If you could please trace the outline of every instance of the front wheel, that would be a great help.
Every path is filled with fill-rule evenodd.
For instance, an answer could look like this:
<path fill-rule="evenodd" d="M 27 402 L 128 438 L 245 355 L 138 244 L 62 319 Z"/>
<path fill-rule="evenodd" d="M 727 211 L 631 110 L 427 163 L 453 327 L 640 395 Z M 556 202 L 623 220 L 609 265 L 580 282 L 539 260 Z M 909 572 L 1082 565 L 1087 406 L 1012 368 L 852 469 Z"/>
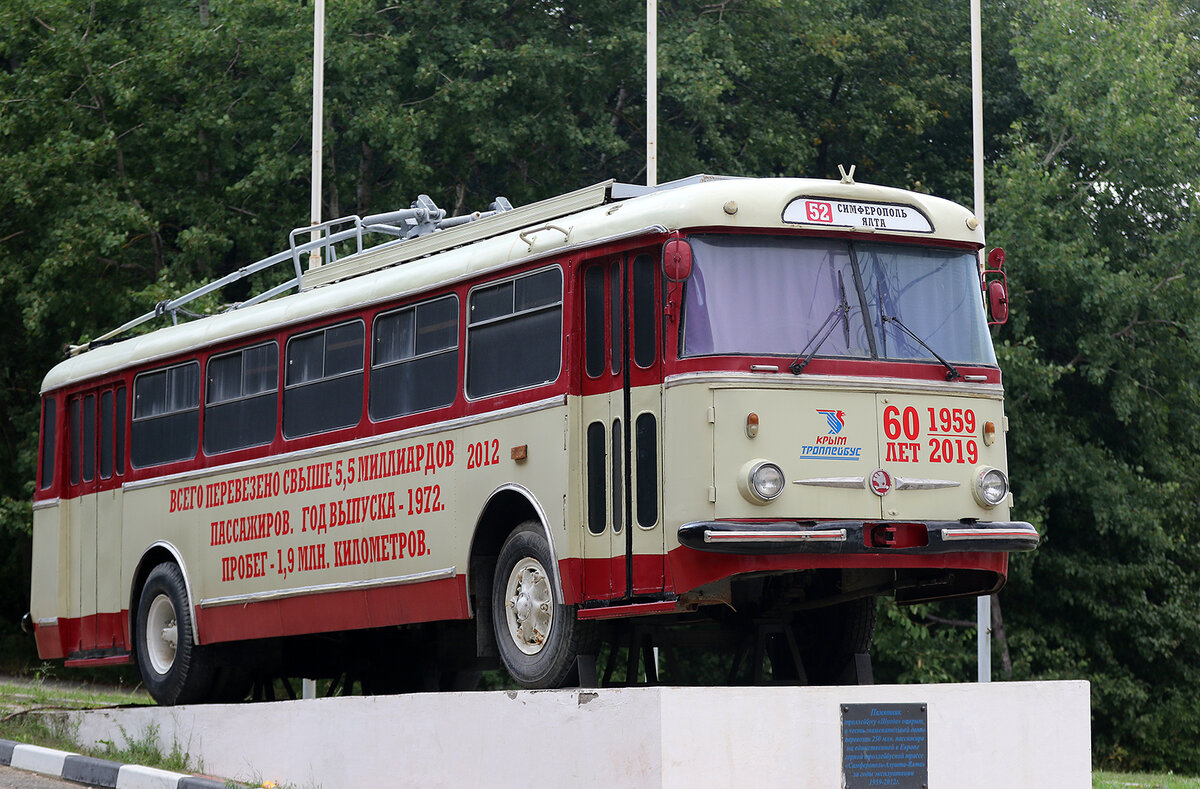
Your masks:
<path fill-rule="evenodd" d="M 519 526 L 506 540 L 498 557 L 492 592 L 492 607 L 494 631 L 501 659 L 512 678 L 524 688 L 554 688 L 564 686 L 590 633 L 588 624 L 577 621 L 575 607 L 557 603 L 553 573 L 553 558 L 541 525 L 531 520 Z"/>
<path fill-rule="evenodd" d="M 214 668 L 208 654 L 191 640 L 192 623 L 183 576 L 178 566 L 172 563 L 161 563 L 151 571 L 140 594 L 136 624 L 136 653 L 138 668 L 148 691 L 160 705 L 186 704 L 205 700 L 213 684 Z"/>

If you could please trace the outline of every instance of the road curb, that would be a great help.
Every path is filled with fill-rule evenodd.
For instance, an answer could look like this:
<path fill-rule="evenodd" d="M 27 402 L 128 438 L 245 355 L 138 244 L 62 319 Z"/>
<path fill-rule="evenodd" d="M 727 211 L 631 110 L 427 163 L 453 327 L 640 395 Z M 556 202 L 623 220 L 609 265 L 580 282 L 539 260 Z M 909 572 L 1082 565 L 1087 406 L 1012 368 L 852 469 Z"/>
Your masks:
<path fill-rule="evenodd" d="M 39 773 L 90 786 L 118 789 L 225 789 L 227 782 L 133 764 L 129 764 L 0 739 L 0 764 Z"/>

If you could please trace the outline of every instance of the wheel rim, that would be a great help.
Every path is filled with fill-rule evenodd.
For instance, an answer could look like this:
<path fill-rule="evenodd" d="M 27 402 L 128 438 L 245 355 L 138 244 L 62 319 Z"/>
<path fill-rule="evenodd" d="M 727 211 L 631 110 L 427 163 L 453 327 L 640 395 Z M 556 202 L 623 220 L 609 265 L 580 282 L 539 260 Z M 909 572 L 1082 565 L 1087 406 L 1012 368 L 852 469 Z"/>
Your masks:
<path fill-rule="evenodd" d="M 554 604 L 551 581 L 542 564 L 535 559 L 527 557 L 518 562 L 509 574 L 506 589 L 506 617 L 509 633 L 516 647 L 526 655 L 536 655 L 542 650 L 553 623 Z"/>
<path fill-rule="evenodd" d="M 145 651 L 151 665 L 158 674 L 165 674 L 169 672 L 174 663 L 178 645 L 178 628 L 176 611 L 169 597 L 164 594 L 158 594 L 150 604 L 147 615 L 145 634 Z"/>

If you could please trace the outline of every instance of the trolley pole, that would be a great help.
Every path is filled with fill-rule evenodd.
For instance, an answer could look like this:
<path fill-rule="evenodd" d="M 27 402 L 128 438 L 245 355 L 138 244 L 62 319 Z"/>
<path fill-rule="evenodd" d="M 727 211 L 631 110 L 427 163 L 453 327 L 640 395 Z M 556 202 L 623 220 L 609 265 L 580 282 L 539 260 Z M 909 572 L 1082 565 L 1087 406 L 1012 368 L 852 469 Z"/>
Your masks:
<path fill-rule="evenodd" d="M 982 95 L 981 20 L 981 0 L 971 0 L 970 7 L 971 40 L 974 189 L 974 210 L 981 232 L 985 229 L 983 116 Z M 991 595 L 983 595 L 977 598 L 977 682 L 991 682 Z"/>

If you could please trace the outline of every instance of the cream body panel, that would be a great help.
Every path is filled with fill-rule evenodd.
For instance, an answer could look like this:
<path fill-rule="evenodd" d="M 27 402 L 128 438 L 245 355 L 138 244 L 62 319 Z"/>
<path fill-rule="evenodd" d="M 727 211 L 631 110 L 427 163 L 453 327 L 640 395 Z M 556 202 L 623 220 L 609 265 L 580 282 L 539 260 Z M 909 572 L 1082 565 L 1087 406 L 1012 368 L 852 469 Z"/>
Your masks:
<path fill-rule="evenodd" d="M 715 505 L 710 499 L 710 490 L 714 483 L 714 424 L 709 421 L 713 395 L 711 388 L 705 383 L 692 383 L 688 385 L 665 387 L 663 395 L 663 497 L 666 526 L 664 537 L 666 552 L 679 546 L 677 527 L 685 523 L 712 520 L 715 516 Z"/>
<path fill-rule="evenodd" d="M 399 583 L 450 570 L 465 575 L 473 527 L 492 492 L 505 484 L 527 488 L 543 507 L 556 552 L 566 545 L 560 500 L 566 485 L 567 467 L 563 442 L 565 408 L 558 397 L 547 407 L 511 416 L 501 412 L 487 420 L 458 420 L 459 427 L 434 431 L 426 429 L 281 456 L 212 472 L 197 472 L 127 486 L 123 567 L 126 590 L 141 556 L 156 542 L 166 540 L 177 550 L 185 566 L 194 604 L 206 607 L 250 602 L 270 596 L 293 596 L 374 582 Z M 243 501 L 228 501 L 238 480 L 251 482 Z M 511 460 L 512 447 L 527 444 L 527 461 Z M 420 466 L 410 467 L 418 448 L 422 448 Z"/>
<path fill-rule="evenodd" d="M 566 484 L 562 492 L 562 510 L 566 539 L 559 547 L 562 551 L 557 558 L 584 557 L 590 549 L 587 541 L 586 486 L 586 437 L 585 432 L 588 413 L 585 406 L 586 398 L 572 396 L 567 398 L 567 409 L 563 417 L 563 427 L 562 444 L 566 452 Z"/>
<path fill-rule="evenodd" d="M 121 573 L 113 571 L 122 566 L 121 548 L 122 544 L 123 491 L 120 487 L 97 493 L 97 516 L 95 558 L 97 569 L 96 589 L 95 596 L 97 613 L 119 613 L 128 606 L 128 587 L 122 584 Z M 100 644 L 102 648 L 112 644 Z"/>
<path fill-rule="evenodd" d="M 68 555 L 70 564 L 69 587 L 66 616 L 73 619 L 95 613 L 96 564 L 95 559 L 96 537 L 97 496 L 91 493 L 66 501 L 63 509 L 67 534 Z"/>
<path fill-rule="evenodd" d="M 668 405 L 666 503 L 675 523 L 715 519 L 818 519 L 1007 520 L 1010 516 L 1008 500 L 993 508 L 982 507 L 973 496 L 975 475 L 986 466 L 1007 472 L 1002 395 L 999 385 L 905 381 L 898 379 L 795 377 L 788 375 L 692 374 L 669 379 L 664 400 Z M 753 460 L 771 461 L 783 469 L 787 485 L 778 498 L 768 503 L 754 503 L 739 490 L 739 480 Z M 869 488 L 869 477 L 877 469 L 884 469 L 892 479 L 892 488 L 881 497 Z M 901 428 L 895 441 L 885 435 L 885 417 L 890 406 Z M 714 420 L 707 431 L 684 429 L 689 415 L 697 422 L 706 415 Z M 745 430 L 749 412 L 759 415 L 759 432 L 752 439 Z M 985 445 L 982 428 L 988 420 L 997 427 L 995 444 Z M 707 508 L 697 502 L 711 484 L 717 500 Z M 949 409 L 951 432 L 941 430 L 942 408 Z M 905 432 L 904 414 L 909 408 L 911 440 Z M 955 408 L 964 422 L 955 430 Z M 966 430 L 967 410 L 976 427 Z M 939 442 L 936 458 L 931 452 L 930 441 Z M 948 461 L 941 460 L 946 446 L 952 450 Z M 937 424 L 930 425 L 930 407 Z"/>
<path fill-rule="evenodd" d="M 69 555 L 67 535 L 68 531 L 63 522 L 64 505 L 57 500 L 51 505 L 35 506 L 33 511 L 32 566 L 37 569 L 32 575 L 30 613 L 35 623 L 65 617 L 67 608 L 68 584 L 70 569 L 67 563 Z"/>
<path fill-rule="evenodd" d="M 857 478 L 864 480 L 878 465 L 878 446 L 874 414 L 875 396 L 860 392 L 817 392 L 805 390 L 719 389 L 713 392 L 716 421 L 714 465 L 717 491 L 716 518 L 771 518 L 775 517 L 875 519 L 881 517 L 880 500 L 860 483 L 853 488 L 806 485 L 798 481 Z M 756 504 L 740 492 L 739 484 L 753 460 L 765 460 L 776 464 L 784 471 L 785 485 L 779 497 L 767 504 Z M 747 416 L 752 412 L 759 417 L 758 435 L 751 439 L 747 433 Z M 842 415 L 840 433 L 833 435 L 825 412 Z"/>

